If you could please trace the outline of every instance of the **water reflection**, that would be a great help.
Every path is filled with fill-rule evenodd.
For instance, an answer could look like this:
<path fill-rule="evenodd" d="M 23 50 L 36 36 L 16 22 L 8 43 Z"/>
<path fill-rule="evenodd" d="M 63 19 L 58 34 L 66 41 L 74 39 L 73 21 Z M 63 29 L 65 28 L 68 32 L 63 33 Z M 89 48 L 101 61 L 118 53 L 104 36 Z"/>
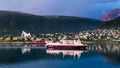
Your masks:
<path fill-rule="evenodd" d="M 21 48 L 22 54 L 29 53 L 31 50 L 32 49 L 28 46 L 26 45 Z"/>
<path fill-rule="evenodd" d="M 95 45 L 89 45 L 89 48 L 87 48 L 91 51 L 95 51 L 100 54 L 101 54 L 104 60 L 107 61 L 114 63 L 120 63 L 120 44 L 95 44 L 97 45 L 93 44 Z"/>
<path fill-rule="evenodd" d="M 14 47 L 0 47 L 0 65 L 3 64 L 8 64 L 25 63 L 30 61 L 43 60 L 48 60 L 46 61 L 51 60 L 73 60 L 80 59 L 78 60 L 92 56 L 101 56 L 103 60 L 109 62 L 107 61 L 114 63 L 112 62 L 117 63 L 115 62 L 120 63 L 120 44 L 90 44 L 92 45 L 88 45 L 88 51 L 84 50 L 63 50 L 47 49 L 43 48 L 34 46 L 35 47 L 33 47 L 26 45 L 25 45 L 21 47 L 20 46 Z"/>
<path fill-rule="evenodd" d="M 63 58 L 65 58 L 65 56 L 71 56 L 75 59 L 76 58 L 78 58 L 78 60 L 83 52 L 87 52 L 88 51 L 80 50 L 56 50 L 52 49 L 54 50 L 48 49 L 46 51 L 47 54 L 51 54 L 56 55 L 62 54 Z"/>
<path fill-rule="evenodd" d="M 120 54 L 120 44 L 96 44 L 92 45 L 89 45 L 89 48 L 88 49 L 92 51 L 94 51 L 106 53 L 116 54 Z"/>
<path fill-rule="evenodd" d="M 6 46 L 0 46 L 0 66 L 4 65 L 7 66 L 12 65 L 17 66 L 13 68 L 15 68 L 19 65 L 17 64 L 23 64 L 20 66 L 23 66 L 18 68 L 24 68 L 28 63 L 28 66 L 38 66 L 38 67 L 43 65 L 44 64 L 47 66 L 48 64 L 48 67 L 45 67 L 43 66 L 43 68 L 49 68 L 50 65 L 51 67 L 52 68 L 73 68 L 75 66 L 77 67 L 82 66 L 87 68 L 86 64 L 90 66 L 92 66 L 92 68 L 98 68 L 99 64 L 104 67 L 104 66 L 108 66 L 108 68 L 112 66 L 113 66 L 114 68 L 113 63 L 117 63 L 120 64 L 120 44 L 89 44 L 88 47 L 88 51 L 82 50 L 83 51 L 79 50 L 59 50 L 51 49 L 47 49 L 43 47 L 32 46 L 32 47 L 27 45 L 21 46 L 23 47 L 19 46 L 15 46 L 17 47 L 11 46 L 13 47 L 9 46 L 5 47 Z M 67 66 L 70 65 L 69 67 L 65 67 L 63 66 Z M 55 64 L 57 67 L 54 67 Z M 60 66 L 62 66 L 63 67 L 58 67 Z M 32 68 L 34 67 L 29 67 Z M 111 62 L 109 63 L 107 62 Z M 111 63 L 112 62 L 112 65 Z"/>
<path fill-rule="evenodd" d="M 21 47 L 20 46 L 18 47 L 6 47 L 8 48 L 4 47 L 0 47 L 0 65 L 3 64 L 8 64 L 6 65 L 10 64 L 25 63 L 30 61 L 43 60 L 66 60 L 70 59 L 68 60 L 72 59 L 72 61 L 74 57 L 74 59 L 76 58 L 80 58 L 82 55 L 82 58 L 84 58 L 92 55 L 84 51 L 78 51 L 80 50 L 74 51 L 76 50 L 69 50 L 71 51 L 67 50 L 58 51 L 56 50 L 52 50 L 52 51 L 48 49 L 46 50 L 45 48 L 31 47 L 26 45 Z M 82 53 L 83 55 L 80 54 Z"/>

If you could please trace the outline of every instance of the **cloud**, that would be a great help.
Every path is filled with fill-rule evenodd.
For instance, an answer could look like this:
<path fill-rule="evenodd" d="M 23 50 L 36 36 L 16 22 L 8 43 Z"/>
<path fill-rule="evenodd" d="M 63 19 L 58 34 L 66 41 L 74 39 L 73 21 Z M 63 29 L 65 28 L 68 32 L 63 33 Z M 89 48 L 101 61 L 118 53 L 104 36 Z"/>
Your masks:
<path fill-rule="evenodd" d="M 96 18 L 100 18 L 101 14 L 103 13 L 100 12 L 107 11 L 117 8 L 120 8 L 120 0 L 10 0 L 12 1 L 8 0 L 0 0 L 0 10 L 4 10 L 17 11 L 28 13 L 39 15 L 65 15 L 76 16 L 85 17 Z"/>
<path fill-rule="evenodd" d="M 112 3 L 120 1 L 120 0 L 91 0 L 91 2 L 100 3 Z"/>

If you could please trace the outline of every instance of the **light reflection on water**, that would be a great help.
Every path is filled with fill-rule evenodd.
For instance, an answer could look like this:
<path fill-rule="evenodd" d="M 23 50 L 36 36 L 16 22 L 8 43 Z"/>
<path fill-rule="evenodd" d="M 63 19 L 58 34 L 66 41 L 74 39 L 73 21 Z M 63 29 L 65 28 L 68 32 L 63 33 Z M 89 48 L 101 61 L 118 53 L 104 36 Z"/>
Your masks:
<path fill-rule="evenodd" d="M 16 46 L 10 47 L 11 46 L 4 47 L 6 46 L 0 46 L 0 68 L 27 68 L 25 67 L 34 68 L 40 68 L 38 67 L 45 68 L 63 68 L 80 68 L 86 68 L 90 67 L 95 68 L 99 68 L 99 64 L 101 64 L 102 67 L 117 68 L 119 68 L 120 66 L 119 61 L 120 63 L 120 45 L 118 44 L 92 44 L 88 46 L 88 51 L 78 50 L 50 50 L 43 47 L 38 47 L 20 46 Z M 21 67 L 16 67 L 19 65 Z"/>
<path fill-rule="evenodd" d="M 47 55 L 48 54 L 57 55 L 62 54 L 63 58 L 65 58 L 65 56 L 73 56 L 74 59 L 77 58 L 79 59 L 80 58 L 82 53 L 84 52 L 88 52 L 87 51 L 79 50 L 80 51 L 76 50 L 46 50 Z"/>
<path fill-rule="evenodd" d="M 119 64 L 120 64 L 120 44 L 97 44 L 95 45 L 91 45 L 89 46 L 89 50 L 94 51 L 101 55 L 105 61 L 112 63 Z"/>

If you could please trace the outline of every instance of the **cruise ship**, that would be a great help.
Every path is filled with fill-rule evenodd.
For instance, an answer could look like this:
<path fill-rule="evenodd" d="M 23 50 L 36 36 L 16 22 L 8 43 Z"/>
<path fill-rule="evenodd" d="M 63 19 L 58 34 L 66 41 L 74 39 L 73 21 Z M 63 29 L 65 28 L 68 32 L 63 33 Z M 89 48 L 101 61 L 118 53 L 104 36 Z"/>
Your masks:
<path fill-rule="evenodd" d="M 86 46 L 83 42 L 82 44 L 80 40 L 61 40 L 58 42 L 54 42 L 48 43 L 46 44 L 47 48 L 51 49 L 50 48 L 52 49 L 61 50 L 72 50 L 70 49 L 75 50 L 87 50 L 87 44 Z"/>

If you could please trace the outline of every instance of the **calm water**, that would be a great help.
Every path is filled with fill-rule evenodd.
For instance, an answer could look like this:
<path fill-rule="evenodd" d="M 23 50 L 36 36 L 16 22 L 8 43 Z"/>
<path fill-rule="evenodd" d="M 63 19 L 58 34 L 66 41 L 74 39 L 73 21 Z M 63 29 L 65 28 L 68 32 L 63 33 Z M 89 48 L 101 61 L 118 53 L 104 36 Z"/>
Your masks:
<path fill-rule="evenodd" d="M 63 51 L 57 50 L 49 50 L 44 48 L 38 47 L 40 48 L 34 47 L 19 47 L 21 46 L 15 47 L 8 47 L 10 46 L 5 47 L 1 46 L 0 49 L 0 68 L 89 68 L 87 67 L 92 68 L 120 68 L 120 46 L 119 44 L 115 45 L 111 44 L 90 44 L 87 51 L 83 51 L 69 50 L 71 51 L 65 50 L 61 50 Z"/>

